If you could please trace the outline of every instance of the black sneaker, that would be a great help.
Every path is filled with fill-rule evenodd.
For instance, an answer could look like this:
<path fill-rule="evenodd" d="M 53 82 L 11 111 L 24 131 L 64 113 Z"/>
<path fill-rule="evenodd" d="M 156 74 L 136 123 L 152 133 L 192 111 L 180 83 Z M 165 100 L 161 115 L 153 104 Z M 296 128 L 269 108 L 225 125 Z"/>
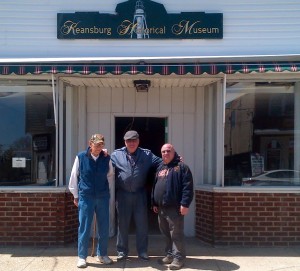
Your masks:
<path fill-rule="evenodd" d="M 158 263 L 162 265 L 167 265 L 172 263 L 173 261 L 173 257 L 170 255 L 168 255 L 163 258 L 158 260 Z"/>
<path fill-rule="evenodd" d="M 128 257 L 125 253 L 121 252 L 119 252 L 117 257 L 117 261 L 119 261 L 126 260 Z"/>
<path fill-rule="evenodd" d="M 177 270 L 181 269 L 184 265 L 183 261 L 178 259 L 174 258 L 172 262 L 169 266 L 169 269 L 172 270 Z"/>

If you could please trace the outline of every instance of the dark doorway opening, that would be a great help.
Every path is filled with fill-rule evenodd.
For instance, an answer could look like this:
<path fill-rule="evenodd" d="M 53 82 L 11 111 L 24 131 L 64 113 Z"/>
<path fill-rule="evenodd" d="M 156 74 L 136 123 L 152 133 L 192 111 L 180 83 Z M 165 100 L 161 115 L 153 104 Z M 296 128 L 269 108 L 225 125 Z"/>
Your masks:
<path fill-rule="evenodd" d="M 120 148 L 124 146 L 124 141 L 123 137 L 125 133 L 129 130 L 135 130 L 139 133 L 140 137 L 140 148 L 150 149 L 155 155 L 159 157 L 161 156 L 160 151 L 162 145 L 167 141 L 166 130 L 167 122 L 167 118 L 151 117 L 115 117 L 115 149 Z M 158 224 L 157 220 L 157 216 L 150 208 L 151 190 L 154 178 L 154 172 L 150 172 L 147 182 L 148 200 L 148 214 L 149 230 L 149 234 L 158 234 L 159 232 Z M 131 233 L 135 233 L 134 224 L 133 222 L 131 225 Z"/>

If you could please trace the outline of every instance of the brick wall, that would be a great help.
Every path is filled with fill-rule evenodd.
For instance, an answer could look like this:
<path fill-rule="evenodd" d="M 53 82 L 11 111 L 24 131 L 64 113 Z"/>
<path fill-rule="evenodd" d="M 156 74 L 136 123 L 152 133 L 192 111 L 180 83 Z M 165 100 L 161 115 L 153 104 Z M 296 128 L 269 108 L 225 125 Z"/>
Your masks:
<path fill-rule="evenodd" d="M 73 204 L 71 195 L 65 192 L 59 193 L 8 193 L 2 192 L 0 195 L 0 245 L 29 245 L 40 246 L 63 245 L 67 243 L 74 242 L 77 238 L 77 230 L 78 226 L 77 209 Z"/>
<path fill-rule="evenodd" d="M 289 246 L 300 245 L 300 194 L 288 193 L 227 193 L 200 191 L 196 191 L 196 236 L 205 242 L 218 246 L 218 245 L 255 246 Z"/>

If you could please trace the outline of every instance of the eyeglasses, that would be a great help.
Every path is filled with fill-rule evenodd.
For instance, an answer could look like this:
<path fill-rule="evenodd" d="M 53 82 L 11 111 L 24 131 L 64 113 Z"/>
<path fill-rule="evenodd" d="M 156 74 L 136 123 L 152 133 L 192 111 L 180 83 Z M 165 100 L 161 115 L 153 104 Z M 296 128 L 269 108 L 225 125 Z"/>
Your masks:
<path fill-rule="evenodd" d="M 170 153 L 172 151 L 170 150 L 165 150 L 161 151 L 161 153 Z"/>
<path fill-rule="evenodd" d="M 102 142 L 98 143 L 95 144 L 94 142 L 93 145 L 94 147 L 99 148 L 104 146 L 104 143 Z"/>

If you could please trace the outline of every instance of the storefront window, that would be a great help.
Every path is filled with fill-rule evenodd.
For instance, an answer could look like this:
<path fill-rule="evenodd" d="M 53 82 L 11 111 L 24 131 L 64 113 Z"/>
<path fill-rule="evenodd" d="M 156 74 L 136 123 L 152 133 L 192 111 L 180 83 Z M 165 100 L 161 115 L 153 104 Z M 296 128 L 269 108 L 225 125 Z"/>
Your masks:
<path fill-rule="evenodd" d="M 295 154 L 295 146 L 299 145 L 299 139 L 296 135 L 295 131 L 299 130 L 299 119 L 295 111 L 296 105 L 299 104 L 299 95 L 295 95 L 295 88 L 293 84 L 289 83 L 238 83 L 233 82 L 227 86 L 225 115 L 224 148 L 224 181 L 225 185 L 244 186 L 296 186 L 300 185 L 300 172 L 296 165 L 300 165 L 299 156 Z"/>
<path fill-rule="evenodd" d="M 0 186 L 26 186 L 30 185 L 37 186 L 42 186 L 55 185 L 55 131 L 53 107 L 53 100 L 51 87 L 39 86 L 32 86 L 34 87 L 24 86 L 13 87 L 7 86 L 1 86 L 0 89 L 0 180 Z"/>

